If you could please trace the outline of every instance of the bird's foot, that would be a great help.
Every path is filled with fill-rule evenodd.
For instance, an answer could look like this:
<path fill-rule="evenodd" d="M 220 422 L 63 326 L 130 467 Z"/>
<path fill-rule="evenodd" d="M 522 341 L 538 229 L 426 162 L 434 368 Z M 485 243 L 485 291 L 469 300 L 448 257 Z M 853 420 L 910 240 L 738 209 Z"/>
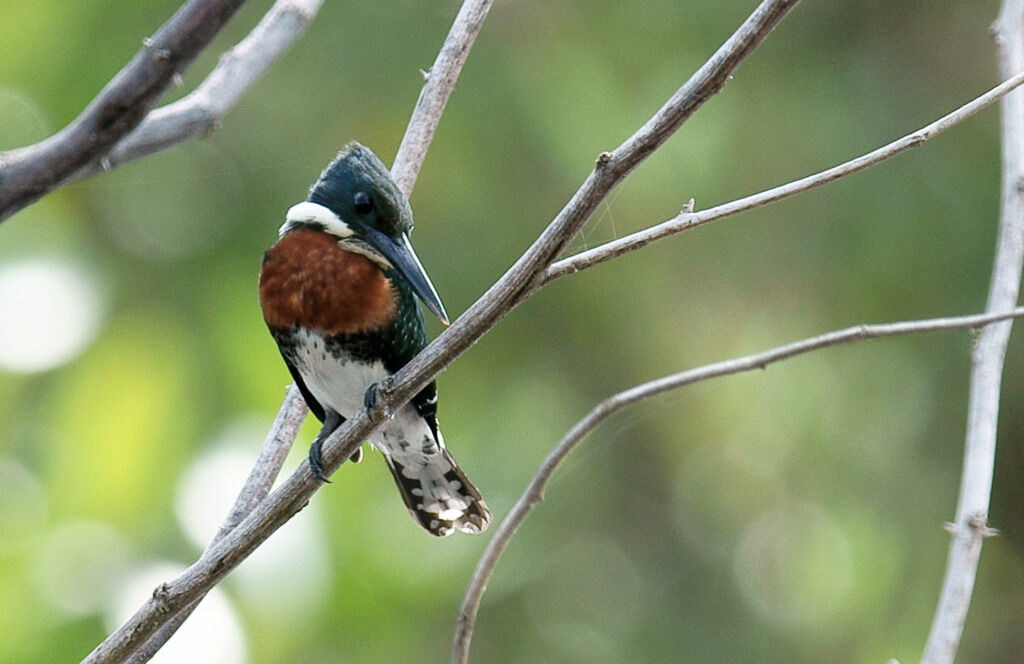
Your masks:
<path fill-rule="evenodd" d="M 310 465 L 312 472 L 316 478 L 325 483 L 332 483 L 325 474 L 323 468 L 321 454 L 322 439 L 319 436 L 311 445 L 308 456 Z"/>
<path fill-rule="evenodd" d="M 327 409 L 325 421 L 320 431 L 311 445 L 308 456 L 311 469 L 315 477 L 325 483 L 331 483 L 324 471 L 322 461 L 322 443 L 344 422 L 344 418 L 332 409 Z"/>
<path fill-rule="evenodd" d="M 381 396 L 381 391 L 385 394 L 391 391 L 392 383 L 392 379 L 388 377 L 379 382 L 371 384 L 364 395 L 364 407 L 368 416 L 374 423 L 378 423 L 393 416 L 390 408 Z"/>

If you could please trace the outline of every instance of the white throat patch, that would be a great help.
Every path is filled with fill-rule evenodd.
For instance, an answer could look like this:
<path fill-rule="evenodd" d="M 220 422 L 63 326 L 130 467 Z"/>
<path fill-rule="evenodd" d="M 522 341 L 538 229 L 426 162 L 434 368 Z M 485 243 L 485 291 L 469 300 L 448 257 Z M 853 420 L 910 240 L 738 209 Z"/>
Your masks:
<path fill-rule="evenodd" d="M 297 226 L 304 223 L 313 223 L 321 225 L 327 233 L 342 239 L 350 237 L 354 234 L 351 228 L 339 217 L 332 211 L 324 206 L 313 202 L 305 201 L 292 206 L 286 214 L 286 221 L 279 230 L 279 236 L 283 235 Z"/>

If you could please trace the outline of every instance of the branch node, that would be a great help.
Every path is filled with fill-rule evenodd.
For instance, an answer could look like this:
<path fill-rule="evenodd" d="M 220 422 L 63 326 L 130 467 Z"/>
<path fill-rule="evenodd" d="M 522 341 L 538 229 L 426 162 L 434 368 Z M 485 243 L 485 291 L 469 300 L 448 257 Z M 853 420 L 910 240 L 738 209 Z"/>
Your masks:
<path fill-rule="evenodd" d="M 169 596 L 169 584 L 165 582 L 157 586 L 153 591 L 152 596 L 153 600 L 157 602 L 158 606 L 157 608 L 160 613 L 168 613 L 167 601 Z"/>
<path fill-rule="evenodd" d="M 912 134 L 908 137 L 907 146 L 911 148 L 917 147 L 926 142 L 930 137 L 930 135 L 923 131 Z"/>
<path fill-rule="evenodd" d="M 429 81 L 430 77 L 430 68 L 424 69 L 420 68 L 419 71 L 424 81 Z"/>
<path fill-rule="evenodd" d="M 979 512 L 972 516 L 967 522 L 970 528 L 978 535 L 983 538 L 995 536 L 1000 534 L 999 530 L 992 528 L 987 525 L 987 513 Z"/>
<path fill-rule="evenodd" d="M 680 215 L 687 214 L 692 214 L 694 210 L 695 204 L 695 199 L 691 197 L 687 203 L 684 206 L 681 211 Z"/>
<path fill-rule="evenodd" d="M 171 51 L 166 48 L 155 48 L 155 42 L 151 37 L 143 38 L 143 44 L 146 49 L 151 51 L 156 59 L 165 60 L 171 58 Z"/>
<path fill-rule="evenodd" d="M 100 160 L 100 164 L 103 171 L 108 172 L 111 170 L 112 166 L 110 160 L 108 156 L 103 156 Z"/>
<path fill-rule="evenodd" d="M 597 168 L 602 168 L 607 166 L 611 161 L 613 157 L 612 153 L 608 151 L 604 151 L 598 155 L 595 163 Z"/>

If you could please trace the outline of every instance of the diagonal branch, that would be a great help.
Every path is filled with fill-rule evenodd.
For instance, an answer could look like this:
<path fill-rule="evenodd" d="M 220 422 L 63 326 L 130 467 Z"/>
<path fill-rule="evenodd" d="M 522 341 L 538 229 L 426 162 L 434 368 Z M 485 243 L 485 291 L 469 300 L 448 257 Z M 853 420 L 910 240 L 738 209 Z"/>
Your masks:
<path fill-rule="evenodd" d="M 183 142 L 204 137 L 214 131 L 247 90 L 304 32 L 323 4 L 323 0 L 277 0 L 253 30 L 233 48 L 222 55 L 217 66 L 193 92 L 179 100 L 151 111 L 136 128 L 108 151 L 93 158 L 89 163 L 69 176 L 62 184 L 88 177 L 135 159 L 161 151 Z"/>
<path fill-rule="evenodd" d="M 279 0 L 254 31 L 224 58 L 203 84 L 191 95 L 152 114 L 142 126 L 111 154 L 110 159 L 126 160 L 144 155 L 149 148 L 158 149 L 166 141 L 184 140 L 196 134 L 189 119 L 199 116 L 201 131 L 204 112 L 208 106 L 214 122 L 233 105 L 235 100 L 218 101 L 219 95 L 240 94 L 251 81 L 238 89 L 236 75 L 253 67 L 268 66 L 302 30 L 322 4 L 322 0 L 294 0 L 300 4 L 292 8 L 293 0 Z M 405 135 L 420 137 L 413 143 L 403 142 L 397 158 L 403 161 L 393 169 L 394 177 L 407 183 L 403 193 L 410 194 L 447 100 L 490 5 L 490 1 L 466 0 L 443 46 L 433 69 L 437 76 L 427 80 Z M 254 466 L 229 515 L 204 555 L 239 525 L 267 495 L 295 438 L 308 410 L 296 387 L 291 384 Z M 122 628 L 113 634 L 84 661 L 122 661 L 128 664 L 140 664 L 149 660 L 177 630 L 206 595 L 213 584 L 164 623 L 141 645 L 120 644 L 126 633 Z M 267 41 L 280 46 L 278 53 L 268 52 Z M 171 127 L 163 139 L 159 138 L 162 124 Z M 442 57 L 446 52 L 459 57 Z M 445 81 L 442 86 L 431 81 Z M 295 20 L 301 23 L 296 32 Z M 154 126 L 147 130 L 150 119 Z"/>
<path fill-rule="evenodd" d="M 973 353 L 964 454 L 960 490 L 942 590 L 922 659 L 925 664 L 951 664 L 955 658 L 970 602 L 984 537 L 992 532 L 986 525 L 994 470 L 1000 389 L 1006 349 L 1012 324 L 1007 322 L 985 328 L 978 337 Z M 1006 96 L 1002 104 L 1002 196 L 998 235 L 986 309 L 989 313 L 1007 311 L 1016 305 L 1024 260 L 1024 193 L 1021 186 L 1024 176 L 1024 93 Z M 1024 69 L 1024 0 L 1004 0 L 995 27 L 1001 75 L 1005 78 Z"/>
<path fill-rule="evenodd" d="M 832 346 L 866 340 L 930 332 L 983 327 L 982 333 L 997 326 L 990 323 L 1024 316 L 1024 307 L 1002 313 L 974 315 L 852 327 L 795 342 L 755 354 L 702 366 L 636 386 L 618 393 L 600 402 L 582 419 L 575 424 L 547 457 L 519 499 L 497 529 L 479 561 L 465 595 L 456 624 L 451 664 L 464 664 L 467 660 L 475 623 L 483 593 L 502 554 L 519 526 L 530 512 L 543 498 L 544 491 L 551 477 L 562 461 L 591 432 L 605 420 L 622 409 L 665 392 L 698 382 L 732 374 L 766 368 L 770 364 Z"/>
<path fill-rule="evenodd" d="M 699 71 L 660 109 L 647 123 L 614 152 L 601 154 L 594 170 L 565 207 L 515 265 L 470 308 L 378 392 L 379 408 L 372 413 L 360 412 L 350 419 L 324 443 L 323 455 L 324 469 L 330 474 L 377 428 L 388 411 L 400 407 L 530 294 L 530 286 L 553 261 L 616 184 L 666 140 L 699 106 L 724 85 L 733 71 L 759 45 L 781 19 L 797 4 L 798 0 L 763 0 L 753 13 Z M 176 579 L 158 588 L 153 597 L 84 661 L 92 663 L 120 661 L 158 630 L 171 616 L 194 601 L 227 574 L 305 505 L 320 485 L 305 463 L 233 530 Z"/>
<path fill-rule="evenodd" d="M 234 104 L 248 85 L 284 51 L 314 16 L 324 0 L 305 0 L 306 7 L 295 0 L 279 0 L 254 31 L 234 48 L 195 92 L 180 101 L 153 112 L 139 128 L 114 150 L 109 158 L 125 160 L 135 158 L 182 140 L 207 133 Z M 445 105 L 474 40 L 492 2 L 475 0 L 463 5 L 433 68 L 439 74 L 426 82 L 405 136 L 419 137 L 415 142 L 402 141 L 394 172 L 402 175 L 407 188 L 403 193 L 410 194 Z M 210 546 L 215 545 L 241 522 L 267 495 L 307 413 L 307 407 L 293 384 L 289 389 L 257 460 L 231 512 Z M 149 660 L 177 630 L 205 597 L 204 593 L 166 623 L 126 660 L 126 664 L 141 664 Z M 272 51 L 265 46 L 268 41 L 278 47 Z"/>
<path fill-rule="evenodd" d="M 0 221 L 61 185 L 73 173 L 104 153 L 138 125 L 175 79 L 210 42 L 245 0 L 189 0 L 159 30 L 134 57 L 104 88 L 73 122 L 56 134 L 36 144 L 0 154 Z"/>
<path fill-rule="evenodd" d="M 556 262 L 545 273 L 545 283 L 582 270 L 645 246 L 658 240 L 764 205 L 778 201 L 868 168 L 920 145 L 929 139 L 964 121 L 1008 94 L 1024 83 L 1024 67 L 1015 76 L 930 124 L 871 152 L 823 171 L 765 191 L 697 212 L 685 209 L 676 217 L 646 229 L 627 235 Z"/>

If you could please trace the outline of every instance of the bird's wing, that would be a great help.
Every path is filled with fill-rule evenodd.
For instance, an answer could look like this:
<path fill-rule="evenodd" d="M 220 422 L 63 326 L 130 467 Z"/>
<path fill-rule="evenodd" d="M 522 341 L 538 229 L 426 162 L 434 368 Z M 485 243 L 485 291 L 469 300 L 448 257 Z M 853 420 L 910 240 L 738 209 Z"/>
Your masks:
<path fill-rule="evenodd" d="M 393 375 L 428 345 L 424 318 L 419 305 L 412 293 L 400 278 L 392 278 L 392 282 L 397 286 L 399 301 L 398 313 L 389 325 L 387 333 L 382 336 L 381 356 L 386 370 Z M 437 400 L 436 382 L 432 381 L 410 400 L 417 411 L 426 421 L 438 439 L 436 422 Z"/>
<path fill-rule="evenodd" d="M 301 393 L 310 410 L 319 421 L 323 422 L 325 419 L 325 411 L 323 406 L 315 399 L 305 383 L 300 373 L 282 350 L 282 356 L 288 369 Z"/>

